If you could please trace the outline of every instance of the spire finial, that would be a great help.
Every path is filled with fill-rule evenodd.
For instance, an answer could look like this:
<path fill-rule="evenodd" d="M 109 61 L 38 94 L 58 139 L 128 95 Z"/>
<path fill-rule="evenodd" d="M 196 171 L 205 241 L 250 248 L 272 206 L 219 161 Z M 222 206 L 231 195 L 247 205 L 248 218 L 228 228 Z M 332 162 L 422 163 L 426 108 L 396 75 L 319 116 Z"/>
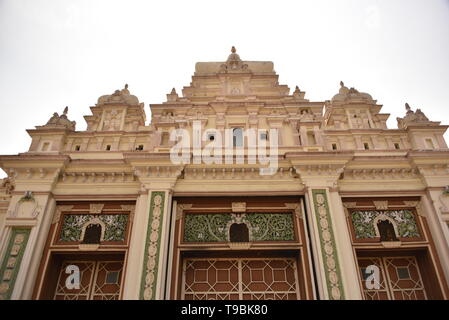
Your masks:
<path fill-rule="evenodd" d="M 235 46 L 232 46 L 231 51 L 232 53 L 236 53 L 236 49 Z"/>
<path fill-rule="evenodd" d="M 66 115 L 67 115 L 68 111 L 68 107 L 67 105 L 64 109 L 63 114 Z"/>
<path fill-rule="evenodd" d="M 408 103 L 406 101 L 405 106 L 405 107 L 407 111 L 411 109 Z"/>
<path fill-rule="evenodd" d="M 340 81 L 340 86 L 343 87 L 344 87 L 344 82 L 342 81 Z"/>

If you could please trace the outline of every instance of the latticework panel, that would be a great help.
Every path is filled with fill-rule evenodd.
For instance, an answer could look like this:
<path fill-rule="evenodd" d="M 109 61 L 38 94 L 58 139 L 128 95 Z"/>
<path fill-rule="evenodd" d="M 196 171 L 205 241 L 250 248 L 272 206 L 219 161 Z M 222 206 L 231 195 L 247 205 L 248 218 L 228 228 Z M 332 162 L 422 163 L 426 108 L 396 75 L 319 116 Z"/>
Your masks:
<path fill-rule="evenodd" d="M 121 282 L 121 275 L 123 267 L 123 263 L 116 261 L 100 261 L 97 263 L 96 278 L 94 284 L 93 291 L 91 297 L 94 300 L 117 300 L 119 297 Z"/>
<path fill-rule="evenodd" d="M 184 262 L 182 292 L 182 298 L 189 300 L 293 300 L 300 298 L 296 263 L 295 259 L 287 258 L 271 258 L 267 259 L 253 258 L 233 259 L 186 259 Z"/>
<path fill-rule="evenodd" d="M 90 296 L 91 285 L 93 281 L 96 262 L 94 261 L 65 261 L 62 265 L 59 276 L 57 286 L 55 291 L 54 300 L 88 300 Z M 79 269 L 80 272 L 79 277 L 79 289 L 71 288 L 66 287 L 66 280 L 69 275 L 65 272 L 68 265 L 76 265 Z"/>
<path fill-rule="evenodd" d="M 395 300 L 420 300 L 427 299 L 426 292 L 422 280 L 418 264 L 415 257 L 392 257 L 390 258 L 384 258 L 384 261 L 392 293 Z"/>
<path fill-rule="evenodd" d="M 61 268 L 54 297 L 55 300 L 117 300 L 120 294 L 122 270 L 123 268 L 123 262 L 119 261 L 64 261 Z M 74 265 L 78 267 L 80 272 L 79 280 L 79 289 L 73 288 L 68 288 L 66 284 L 66 280 L 69 275 L 65 272 L 68 265 Z"/>
<path fill-rule="evenodd" d="M 385 269 L 384 271 L 382 260 L 381 258 L 373 257 L 371 258 L 359 258 L 358 260 L 360 273 L 362 281 L 363 290 L 364 290 L 365 299 L 370 300 L 390 300 L 390 294 L 386 280 Z M 375 284 L 379 285 L 377 290 L 376 287 L 369 288 L 367 282 L 368 275 L 365 269 L 371 265 L 376 265 L 379 269 L 379 278 L 375 280 L 376 281 L 371 280 L 373 285 Z"/>
<path fill-rule="evenodd" d="M 370 300 L 422 300 L 427 299 L 426 291 L 422 279 L 416 257 L 412 256 L 406 257 L 381 257 L 359 258 L 358 260 L 362 278 L 362 283 L 365 299 Z M 379 288 L 368 288 L 366 279 L 363 277 L 366 276 L 365 269 L 370 265 L 376 265 L 379 269 Z"/>

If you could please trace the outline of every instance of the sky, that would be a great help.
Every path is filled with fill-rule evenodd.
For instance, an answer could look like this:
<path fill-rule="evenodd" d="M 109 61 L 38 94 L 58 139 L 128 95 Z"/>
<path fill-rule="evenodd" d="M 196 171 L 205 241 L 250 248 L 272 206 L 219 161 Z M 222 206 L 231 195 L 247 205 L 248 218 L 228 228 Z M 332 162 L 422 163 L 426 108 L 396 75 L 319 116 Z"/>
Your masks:
<path fill-rule="evenodd" d="M 389 128 L 397 128 L 396 117 L 405 115 L 404 103 L 408 102 L 413 109 L 419 108 L 431 119 L 449 125 L 449 0 L 362 0 L 267 1 L 263 0 L 228 1 L 195 0 L 131 1 L 0 0 L 0 154 L 15 154 L 28 151 L 31 140 L 25 130 L 45 124 L 54 112 L 62 113 L 65 106 L 69 106 L 69 119 L 77 121 L 77 130 L 85 130 L 86 126 L 83 116 L 90 114 L 89 106 L 95 105 L 99 96 L 112 93 L 128 82 L 130 92 L 144 102 L 148 125 L 150 118 L 149 104 L 163 102 L 173 86 L 180 93 L 183 86 L 188 86 L 197 61 L 225 61 L 233 45 L 242 59 L 252 61 L 273 61 L 280 83 L 288 85 L 292 90 L 297 84 L 310 101 L 330 100 L 338 91 L 341 79 L 348 86 L 370 94 L 383 106 L 382 112 L 391 114 L 388 124 Z"/>

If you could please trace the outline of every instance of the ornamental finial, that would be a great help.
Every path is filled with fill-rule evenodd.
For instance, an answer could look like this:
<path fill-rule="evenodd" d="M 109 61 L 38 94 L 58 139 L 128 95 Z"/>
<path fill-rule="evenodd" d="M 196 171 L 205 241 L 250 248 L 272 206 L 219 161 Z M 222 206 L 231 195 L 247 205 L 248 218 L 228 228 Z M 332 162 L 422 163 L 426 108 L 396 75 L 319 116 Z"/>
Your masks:
<path fill-rule="evenodd" d="M 233 46 L 232 45 L 231 51 L 232 53 L 236 53 L 236 48 Z"/>

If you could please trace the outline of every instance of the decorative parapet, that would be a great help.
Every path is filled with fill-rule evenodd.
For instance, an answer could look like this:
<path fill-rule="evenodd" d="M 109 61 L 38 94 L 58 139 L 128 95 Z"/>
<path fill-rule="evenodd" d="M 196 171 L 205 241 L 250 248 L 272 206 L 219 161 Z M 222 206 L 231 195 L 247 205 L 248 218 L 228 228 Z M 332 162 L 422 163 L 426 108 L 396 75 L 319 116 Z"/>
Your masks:
<path fill-rule="evenodd" d="M 329 295 L 329 299 L 336 300 L 344 299 L 344 293 L 341 274 L 332 226 L 331 216 L 330 215 L 327 197 L 325 189 L 314 189 L 312 191 L 314 208 L 318 226 L 321 248 L 322 255 L 324 266 L 326 279 L 326 283 Z"/>
<path fill-rule="evenodd" d="M 158 273 L 158 269 L 160 246 L 160 233 L 161 233 L 165 199 L 166 195 L 164 191 L 151 192 L 149 219 L 145 248 L 145 253 L 142 278 L 142 281 L 140 293 L 140 298 L 146 300 L 154 300 L 154 288 Z"/>
<path fill-rule="evenodd" d="M 53 113 L 53 115 L 44 126 L 37 126 L 36 129 L 67 129 L 71 131 L 74 131 L 76 126 L 76 122 L 74 121 L 70 121 L 67 116 L 68 112 L 68 108 L 67 105 L 64 109 L 63 114 L 60 115 L 56 112 Z"/>
<path fill-rule="evenodd" d="M 441 123 L 439 122 L 430 121 L 423 112 L 419 108 L 414 111 L 411 108 L 408 103 L 405 103 L 406 113 L 406 114 L 403 118 L 397 117 L 398 127 L 400 129 L 405 129 L 409 126 L 411 125 L 430 126 L 437 126 Z"/>
<path fill-rule="evenodd" d="M 5 254 L 3 260 L 0 270 L 0 300 L 6 300 L 10 299 L 13 291 L 15 282 L 18 274 L 23 256 L 28 240 L 31 229 L 16 228 L 12 228 L 12 231 L 9 243 Z"/>

